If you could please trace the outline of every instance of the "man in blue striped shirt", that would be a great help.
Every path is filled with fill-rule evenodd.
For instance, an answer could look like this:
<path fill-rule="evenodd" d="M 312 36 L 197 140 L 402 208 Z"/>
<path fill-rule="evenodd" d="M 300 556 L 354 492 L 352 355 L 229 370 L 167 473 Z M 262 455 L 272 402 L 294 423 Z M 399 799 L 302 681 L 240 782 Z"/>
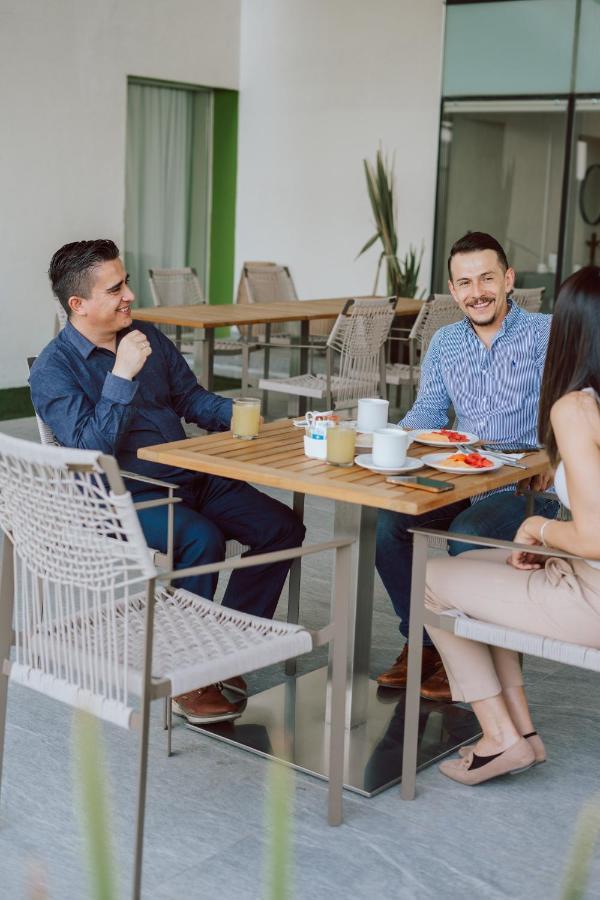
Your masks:
<path fill-rule="evenodd" d="M 516 277 L 500 244 L 491 235 L 473 231 L 454 243 L 448 260 L 449 290 L 465 317 L 459 322 L 439 329 L 434 336 L 422 364 L 420 385 L 416 401 L 400 424 L 406 428 L 438 429 L 447 426 L 449 407 L 454 407 L 458 430 L 474 433 L 482 440 L 518 446 L 536 444 L 539 393 L 551 321 L 550 315 L 527 313 L 509 299 Z M 378 522 L 376 566 L 400 620 L 400 634 L 408 638 L 412 555 L 412 536 L 407 529 L 416 525 L 511 540 L 525 515 L 525 498 L 516 494 L 514 485 L 467 501 L 461 501 L 418 517 L 380 510 Z M 450 699 L 449 687 L 440 656 L 425 632 L 422 673 L 422 695 L 430 699 Z M 407 644 L 393 666 L 377 678 L 380 687 L 399 688 L 407 686 Z M 553 517 L 559 505 L 554 501 L 536 497 L 536 514 Z M 474 547 L 453 543 L 448 550 L 453 556 Z M 535 488 L 546 488 L 547 479 L 538 479 Z"/>

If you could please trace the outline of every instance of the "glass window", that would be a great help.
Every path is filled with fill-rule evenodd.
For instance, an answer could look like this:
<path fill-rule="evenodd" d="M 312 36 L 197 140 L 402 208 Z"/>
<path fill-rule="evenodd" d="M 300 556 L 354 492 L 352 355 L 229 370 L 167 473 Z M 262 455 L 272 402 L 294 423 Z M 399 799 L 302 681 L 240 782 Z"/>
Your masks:
<path fill-rule="evenodd" d="M 505 0 L 501 2 L 449 6 L 447 10 L 443 86 L 443 95 L 448 96 L 539 94 L 568 93 L 570 89 L 571 67 L 575 13 L 575 0 Z M 595 54 L 593 39 L 590 35 L 589 52 L 590 67 L 595 67 L 598 79 L 597 50 L 600 25 L 596 24 Z M 593 0 L 583 0 L 593 8 L 597 18 L 599 8 Z"/>
<path fill-rule="evenodd" d="M 599 56 L 600 36 L 600 3 L 596 0 L 582 0 L 579 34 L 577 69 L 576 76 L 576 92 L 587 93 L 600 91 L 600 71 Z"/>
<path fill-rule="evenodd" d="M 504 247 L 510 262 L 517 272 L 517 287 L 545 287 L 544 308 L 550 308 L 553 297 L 557 255 L 566 125 L 566 102 L 558 100 L 518 101 L 446 101 L 443 108 L 439 165 L 433 290 L 437 292 L 447 292 L 446 261 L 451 244 L 468 231 L 485 231 L 495 236 Z"/>
<path fill-rule="evenodd" d="M 588 264 L 600 265 L 600 100 L 578 100 L 574 122 L 574 147 L 570 183 L 563 272 L 563 277 Z"/>

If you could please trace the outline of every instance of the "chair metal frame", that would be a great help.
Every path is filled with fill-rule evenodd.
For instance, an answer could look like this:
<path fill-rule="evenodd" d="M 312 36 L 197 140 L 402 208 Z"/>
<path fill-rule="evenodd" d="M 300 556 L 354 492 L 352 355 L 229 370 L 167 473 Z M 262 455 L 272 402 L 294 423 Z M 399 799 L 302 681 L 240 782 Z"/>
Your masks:
<path fill-rule="evenodd" d="M 401 791 L 402 800 L 415 799 L 418 743 L 418 727 L 420 700 L 422 643 L 423 627 L 429 625 L 457 634 L 464 638 L 476 640 L 515 651 L 600 672 L 600 650 L 544 637 L 503 626 L 498 626 L 469 617 L 438 614 L 426 609 L 424 603 L 428 546 L 443 540 L 455 540 L 475 546 L 505 549 L 510 552 L 516 549 L 531 551 L 531 546 L 513 542 L 438 530 L 437 529 L 409 529 L 413 535 L 413 551 L 408 661 Z M 541 556 L 568 559 L 582 559 L 578 555 L 536 545 L 535 552 Z"/>
<path fill-rule="evenodd" d="M 151 294 L 155 306 L 194 305 L 206 305 L 207 301 L 195 267 L 159 268 L 148 269 Z M 229 355 L 241 355 L 241 385 L 243 395 L 251 384 L 249 378 L 250 353 L 261 348 L 257 342 L 253 342 L 242 333 L 239 339 L 217 340 L 214 344 L 214 352 Z M 182 326 L 174 326 L 174 344 L 181 353 L 184 336 Z M 186 335 L 184 339 L 194 344 L 202 341 L 193 331 Z M 161 329 L 169 336 L 173 330 L 173 326 L 164 325 Z"/>
<path fill-rule="evenodd" d="M 221 679 L 240 674 L 237 656 L 245 650 L 217 649 L 200 664 L 192 666 L 171 656 L 161 657 L 166 642 L 158 642 L 158 660 L 152 661 L 157 626 L 178 602 L 204 604 L 203 617 L 211 618 L 212 631 L 238 629 L 237 647 L 244 631 L 253 629 L 260 648 L 250 650 L 254 663 L 268 665 L 328 643 L 333 644 L 330 705 L 328 823 L 337 826 L 342 820 L 348 618 L 347 597 L 350 590 L 350 558 L 353 538 L 342 538 L 303 547 L 161 573 L 153 566 L 133 506 L 114 458 L 100 453 L 42 446 L 0 434 L 0 474 L 6 493 L 0 488 L 0 525 L 4 531 L 0 580 L 0 787 L 5 739 L 8 686 L 9 678 L 139 733 L 139 754 L 136 829 L 132 898 L 140 899 L 151 701 L 174 693 L 173 678 L 178 692 L 210 685 L 218 668 Z M 157 589 L 157 582 L 179 577 L 233 570 L 302 557 L 334 549 L 335 571 L 331 621 L 317 631 L 225 610 L 184 591 Z M 105 580 L 107 594 L 99 607 L 68 601 L 69 618 L 64 619 L 63 593 L 78 590 L 85 599 L 91 588 L 87 568 L 88 552 L 93 563 L 113 559 L 118 583 L 126 587 L 125 595 L 115 592 L 112 577 Z M 101 627 L 129 611 L 143 617 L 143 629 L 135 631 L 128 657 L 128 625 L 124 624 L 123 664 L 102 663 L 108 652 L 100 636 Z M 39 547 L 62 546 L 65 542 L 78 548 L 77 567 L 65 573 L 56 552 L 51 570 L 40 568 Z M 60 526 L 40 516 L 32 544 L 26 518 L 40 494 L 60 506 Z M 32 642 L 40 650 L 27 655 L 28 666 L 22 666 L 22 652 L 11 662 L 11 645 L 26 647 Z M 30 616 L 29 607 L 38 608 L 45 598 L 53 609 L 42 618 Z M 81 690 L 82 673 L 96 671 L 93 683 Z M 139 711 L 129 708 L 129 697 L 134 694 L 140 698 Z M 111 685 L 115 678 L 120 690 L 114 699 Z M 141 585 L 141 593 L 129 594 L 129 586 Z M 35 502 L 29 482 L 37 480 Z M 201 628 L 193 606 L 194 628 Z M 64 534 L 66 508 L 68 512 L 68 534 Z M 111 647 L 115 625 L 109 627 Z M 261 639 L 262 631 L 274 638 Z M 20 588 L 15 591 L 15 574 Z M 23 477 L 11 477 L 22 470 Z M 93 496 L 93 516 L 89 505 Z"/>

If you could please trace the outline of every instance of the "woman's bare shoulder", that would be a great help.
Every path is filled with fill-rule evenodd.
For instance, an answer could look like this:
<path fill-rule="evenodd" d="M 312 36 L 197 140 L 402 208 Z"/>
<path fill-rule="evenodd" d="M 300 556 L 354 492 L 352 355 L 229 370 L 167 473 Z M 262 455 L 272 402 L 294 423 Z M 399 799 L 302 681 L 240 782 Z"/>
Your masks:
<path fill-rule="evenodd" d="M 600 431 L 600 407 L 594 395 L 586 391 L 573 391 L 559 398 L 551 408 L 551 421 L 554 427 L 576 427 L 581 428 L 585 427 Z"/>

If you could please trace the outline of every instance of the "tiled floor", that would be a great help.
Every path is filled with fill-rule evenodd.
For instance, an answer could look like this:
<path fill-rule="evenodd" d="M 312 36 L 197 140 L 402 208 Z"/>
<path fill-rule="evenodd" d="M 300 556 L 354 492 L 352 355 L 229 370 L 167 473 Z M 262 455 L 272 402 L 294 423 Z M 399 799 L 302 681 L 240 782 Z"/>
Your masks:
<path fill-rule="evenodd" d="M 417 800 L 403 804 L 396 788 L 369 800 L 349 793 L 345 798 L 345 824 L 334 830 L 325 823 L 326 785 L 310 776 L 294 774 L 293 861 L 289 896 L 301 900 L 351 900 L 368 897 L 378 900 L 445 900 L 519 898 L 534 900 L 559 897 L 561 877 L 577 815 L 585 803 L 600 792 L 598 749 L 600 742 L 599 678 L 592 673 L 527 659 L 526 675 L 536 723 L 547 743 L 549 762 L 518 776 L 475 788 L 463 788 L 443 778 L 433 766 L 419 775 Z M 264 760 L 178 727 L 175 732 L 176 755 L 165 759 L 159 707 L 156 703 L 151 738 L 148 809 L 146 823 L 144 897 L 153 900 L 218 897 L 224 900 L 258 900 L 266 895 L 264 875 L 269 836 L 264 809 L 269 766 Z M 92 897 L 84 872 L 82 843 L 72 789 L 70 712 L 66 707 L 18 687 L 11 687 L 0 825 L 0 898 L 30 898 L 26 887 L 32 867 L 45 871 L 49 896 L 58 900 L 85 900 Z M 128 897 L 135 794 L 136 738 L 112 726 L 103 726 L 114 835 L 122 897 Z M 376 674 L 399 652 L 396 624 L 380 582 L 376 584 L 372 669 Z M 317 626 L 326 616 L 326 563 L 313 556 L 303 571 L 302 621 Z M 332 509 L 325 500 L 307 503 L 308 535 L 317 540 L 331 533 Z M 284 679 L 280 666 L 249 677 L 252 693 Z M 27 438 L 37 439 L 33 420 L 0 423 L 0 429 Z M 587 897 L 600 897 L 600 862 L 596 854 Z M 302 660 L 302 670 L 316 666 L 323 653 Z M 278 614 L 286 613 L 283 599 Z"/>

